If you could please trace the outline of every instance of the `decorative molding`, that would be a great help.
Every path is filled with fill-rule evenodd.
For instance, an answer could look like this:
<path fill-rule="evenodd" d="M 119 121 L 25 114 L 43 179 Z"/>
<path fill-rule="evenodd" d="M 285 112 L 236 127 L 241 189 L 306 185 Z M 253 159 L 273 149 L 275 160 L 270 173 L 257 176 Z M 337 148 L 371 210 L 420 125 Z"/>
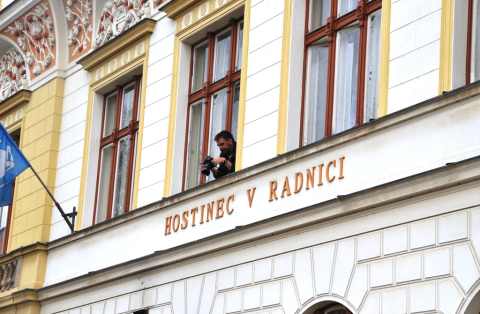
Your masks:
<path fill-rule="evenodd" d="M 100 17 L 100 21 L 93 47 L 95 49 L 114 39 L 127 30 L 131 28 L 141 21 L 142 19 L 151 17 L 151 9 L 149 0 L 106 0 L 102 13 Z"/>
<path fill-rule="evenodd" d="M 143 19 L 140 23 L 136 24 L 135 27 L 129 29 L 125 32 L 119 37 L 115 40 L 108 43 L 94 51 L 88 54 L 84 57 L 77 61 L 77 63 L 82 65 L 85 70 L 89 71 L 107 59 L 113 56 L 117 53 L 124 49 L 136 41 L 147 35 L 152 33 L 154 29 L 156 21 L 151 19 Z"/>
<path fill-rule="evenodd" d="M 26 65 L 25 60 L 22 54 L 15 47 L 10 49 L 1 57 L 0 62 L 0 102 L 14 94 L 18 92 L 19 90 L 28 88 L 27 69 Z"/>
<path fill-rule="evenodd" d="M 2 117 L 14 109 L 30 101 L 32 91 L 28 90 L 21 90 L 19 91 L 8 98 L 0 102 L 0 117 Z M 1 258 L 0 261 L 1 263 Z"/>
<path fill-rule="evenodd" d="M 169 0 L 153 0 L 153 4 L 154 2 L 153 7 L 156 8 L 160 6 L 160 5 L 168 1 Z"/>
<path fill-rule="evenodd" d="M 56 40 L 53 21 L 52 14 L 48 1 L 41 2 L 26 13 L 11 24 L 4 31 L 10 39 L 14 40 L 25 54 L 25 61 L 34 75 L 39 75 L 47 70 L 50 66 L 55 64 L 55 58 L 56 52 L 54 48 Z"/>
<path fill-rule="evenodd" d="M 65 13 L 65 17 L 67 21 L 68 31 L 67 31 L 69 51 L 68 60 L 69 63 L 73 61 L 83 54 L 90 50 L 92 43 L 92 24 L 91 20 L 92 12 L 92 6 L 90 3 L 91 0 L 64 0 Z"/>
<path fill-rule="evenodd" d="M 178 0 L 176 1 L 171 1 L 165 4 L 160 10 L 166 13 L 169 18 L 175 19 L 184 12 L 189 9 L 193 6 L 203 1 L 201 0 Z M 224 3 L 228 1 L 224 0 Z"/>

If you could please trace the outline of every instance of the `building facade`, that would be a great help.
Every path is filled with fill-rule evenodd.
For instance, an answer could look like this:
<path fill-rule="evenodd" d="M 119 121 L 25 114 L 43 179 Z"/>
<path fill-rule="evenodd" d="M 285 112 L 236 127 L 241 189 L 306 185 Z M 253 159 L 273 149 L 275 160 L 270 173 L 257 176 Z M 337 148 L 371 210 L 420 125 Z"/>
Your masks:
<path fill-rule="evenodd" d="M 15 180 L 12 205 L 0 209 L 0 313 L 30 314 L 339 314 L 434 313 L 471 314 L 480 312 L 480 83 L 480 1 L 471 0 L 6 0 L 0 12 L 0 120 L 66 213 L 76 212 L 73 233 L 30 168 Z M 236 173 L 217 179 L 200 173 L 204 158 L 221 154 L 213 137 L 222 130 L 229 130 L 235 138 Z"/>

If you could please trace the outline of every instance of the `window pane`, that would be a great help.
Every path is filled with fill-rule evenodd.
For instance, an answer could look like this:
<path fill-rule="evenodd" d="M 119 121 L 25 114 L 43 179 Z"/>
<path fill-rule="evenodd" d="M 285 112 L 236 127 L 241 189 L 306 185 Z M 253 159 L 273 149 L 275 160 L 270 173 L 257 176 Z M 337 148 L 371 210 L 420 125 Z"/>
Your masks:
<path fill-rule="evenodd" d="M 314 30 L 324 25 L 325 25 L 327 20 L 330 15 L 330 4 L 331 0 L 313 0 L 309 3 L 311 3 L 310 26 L 310 30 Z"/>
<path fill-rule="evenodd" d="M 357 87 L 358 71 L 359 37 L 359 28 L 354 28 L 339 33 L 339 47 L 338 58 L 337 81 L 336 119 L 335 132 L 336 133 L 346 130 L 354 126 L 356 122 Z"/>
<path fill-rule="evenodd" d="M 214 81 L 217 81 L 225 77 L 226 72 L 229 70 L 230 50 L 231 33 L 232 32 L 228 31 L 218 36 L 217 37 L 217 42 L 215 58 L 215 62 Z"/>
<path fill-rule="evenodd" d="M 220 156 L 220 151 L 217 146 L 214 140 L 215 135 L 219 133 L 220 131 L 225 130 L 226 124 L 227 99 L 227 94 L 226 90 L 225 90 L 213 96 L 213 103 L 211 119 L 210 136 L 210 140 L 209 142 L 210 146 L 209 155 L 214 158 Z"/>
<path fill-rule="evenodd" d="M 124 212 L 125 208 L 126 191 L 127 183 L 128 168 L 130 149 L 130 141 L 129 136 L 122 138 L 119 142 L 118 147 L 115 184 L 114 199 L 112 217 L 116 217 L 120 215 Z"/>
<path fill-rule="evenodd" d="M 205 107 L 203 103 L 199 103 L 191 106 L 190 116 L 189 139 L 188 157 L 187 188 L 191 188 L 194 187 L 200 183 L 200 162 L 202 162 L 202 153 L 204 122 L 204 113 Z"/>
<path fill-rule="evenodd" d="M 242 58 L 243 40 L 243 30 L 244 24 L 243 22 L 239 24 L 238 43 L 237 57 L 236 70 L 240 70 L 241 68 Z"/>
<path fill-rule="evenodd" d="M 117 94 L 115 94 L 107 98 L 106 102 L 104 128 L 104 137 L 111 135 L 112 131 L 115 126 L 116 107 L 117 99 Z"/>
<path fill-rule="evenodd" d="M 132 119 L 133 110 L 134 94 L 134 84 L 132 84 L 124 89 L 124 93 L 122 107 L 121 120 L 120 129 L 127 127 L 129 123 Z"/>
<path fill-rule="evenodd" d="M 100 174 L 97 198 L 97 204 L 96 223 L 106 220 L 107 215 L 107 211 L 109 192 L 110 179 L 111 169 L 112 156 L 113 152 L 113 147 L 114 146 L 110 145 L 102 149 L 101 163 L 100 168 Z"/>
<path fill-rule="evenodd" d="M 207 76 L 208 58 L 208 42 L 195 48 L 194 53 L 194 59 L 192 83 L 192 92 L 197 91 L 203 88 L 203 85 L 206 81 Z"/>
<path fill-rule="evenodd" d="M 324 137 L 326 112 L 327 83 L 328 69 L 328 52 L 329 54 L 328 42 L 310 47 L 308 53 L 308 79 L 307 83 L 305 121 L 306 126 L 305 131 L 305 144 L 307 144 L 320 140 Z"/>
<path fill-rule="evenodd" d="M 366 104 L 366 110 L 365 121 L 378 118 L 378 107 L 379 85 L 380 50 L 381 32 L 381 13 L 379 13 L 370 17 L 370 23 L 368 55 L 367 87 Z"/>
<path fill-rule="evenodd" d="M 5 246 L 6 242 L 5 236 L 6 237 L 7 224 L 8 220 L 8 211 L 9 207 L 7 206 L 3 206 L 5 207 L 0 207 L 0 254 L 4 254 L 6 248 Z"/>
<path fill-rule="evenodd" d="M 240 90 L 240 83 L 239 81 L 235 83 L 234 88 L 234 95 L 232 113 L 232 123 L 231 132 L 236 142 L 237 139 L 238 121 L 239 104 Z"/>
<path fill-rule="evenodd" d="M 352 11 L 356 9 L 358 2 L 358 0 L 339 0 L 338 4 L 339 8 L 339 15 L 337 16 L 341 16 Z"/>
<path fill-rule="evenodd" d="M 475 59 L 473 63 L 474 64 L 475 74 L 475 78 L 470 80 L 473 82 L 477 80 L 480 80 L 480 1 L 477 1 L 476 9 L 475 7 L 474 10 L 476 16 L 475 18 L 476 22 L 474 26 L 475 30 L 474 29 L 475 39 L 475 52 L 474 57 Z"/>

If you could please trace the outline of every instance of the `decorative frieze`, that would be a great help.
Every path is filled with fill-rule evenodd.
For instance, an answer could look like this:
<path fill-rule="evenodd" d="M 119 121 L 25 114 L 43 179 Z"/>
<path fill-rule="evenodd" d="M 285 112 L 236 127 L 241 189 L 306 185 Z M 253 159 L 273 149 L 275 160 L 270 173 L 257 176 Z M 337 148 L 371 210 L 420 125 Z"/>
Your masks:
<path fill-rule="evenodd" d="M 92 40 L 92 23 L 91 19 L 92 13 L 92 5 L 89 0 L 64 0 L 65 13 L 65 17 L 67 21 L 68 28 L 67 35 L 68 36 L 67 40 L 69 48 L 69 53 L 68 60 L 71 62 L 87 52 L 90 49 Z"/>
<path fill-rule="evenodd" d="M 15 41 L 26 56 L 25 60 L 34 75 L 38 75 L 45 71 L 55 63 L 55 42 L 56 42 L 52 12 L 47 1 L 38 3 L 39 4 L 15 21 L 4 31 L 8 37 Z"/>
<path fill-rule="evenodd" d="M 102 13 L 100 17 L 100 21 L 95 40 L 93 44 L 94 48 L 96 48 L 112 40 L 139 22 L 144 18 L 149 18 L 151 15 L 150 0 L 107 0 L 104 6 Z"/>
<path fill-rule="evenodd" d="M 0 62 L 0 101 L 9 97 L 17 92 L 21 89 L 26 89 L 28 86 L 27 72 L 26 63 L 22 54 L 15 48 L 11 48 L 1 57 Z"/>

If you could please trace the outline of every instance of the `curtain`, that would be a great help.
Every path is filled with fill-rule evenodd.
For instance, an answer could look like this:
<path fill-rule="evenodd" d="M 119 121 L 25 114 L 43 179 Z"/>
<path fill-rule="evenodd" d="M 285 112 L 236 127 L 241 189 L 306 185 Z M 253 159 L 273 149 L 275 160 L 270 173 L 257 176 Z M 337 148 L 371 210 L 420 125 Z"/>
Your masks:
<path fill-rule="evenodd" d="M 124 89 L 124 96 L 122 108 L 121 119 L 120 129 L 127 127 L 129 123 L 132 119 L 133 110 L 134 94 L 134 85 L 131 85 Z"/>
<path fill-rule="evenodd" d="M 335 134 L 353 127 L 356 122 L 357 89 L 358 73 L 359 36 L 360 35 L 359 28 L 354 28 L 339 33 L 339 47 L 338 58 L 337 81 L 336 119 L 335 128 Z"/>
<path fill-rule="evenodd" d="M 118 148 L 118 152 L 116 168 L 115 188 L 114 195 L 114 201 L 113 208 L 112 217 L 116 217 L 120 215 L 124 212 L 125 207 L 126 193 L 126 189 L 128 170 L 130 150 L 130 140 L 128 135 L 119 141 Z"/>
<path fill-rule="evenodd" d="M 99 185 L 98 192 L 97 206 L 96 219 L 96 223 L 106 220 L 107 214 L 108 199 L 110 178 L 111 170 L 111 166 L 113 151 L 113 144 L 102 148 L 100 171 Z"/>
<path fill-rule="evenodd" d="M 230 30 L 225 33 L 217 36 L 217 43 L 215 59 L 214 81 L 217 81 L 225 77 L 226 72 L 229 70 L 230 50 L 231 33 Z"/>
<path fill-rule="evenodd" d="M 103 137 L 107 137 L 107 136 L 111 135 L 112 131 L 115 126 L 116 108 L 117 99 L 117 95 L 116 93 L 108 98 L 107 97 L 106 106 L 105 118 L 104 127 L 104 133 Z"/>
<path fill-rule="evenodd" d="M 190 117 L 189 137 L 188 160 L 188 169 L 186 181 L 187 188 L 191 188 L 194 187 L 200 183 L 200 171 L 201 167 L 200 163 L 203 162 L 202 157 L 203 134 L 204 124 L 204 104 L 201 102 L 191 106 Z"/>
<path fill-rule="evenodd" d="M 381 26 L 381 13 L 371 16 L 370 21 L 369 37 L 368 58 L 367 80 L 366 111 L 365 121 L 369 121 L 372 119 L 377 119 L 378 117 L 379 75 L 380 61 Z"/>
<path fill-rule="evenodd" d="M 328 56 L 329 50 L 328 43 L 329 42 L 309 47 L 308 56 L 308 75 L 306 99 L 305 124 L 306 125 L 305 130 L 304 143 L 307 144 L 312 143 L 321 139 L 324 137 L 325 128 L 326 108 L 327 83 L 328 69 Z"/>
<path fill-rule="evenodd" d="M 206 81 L 208 62 L 208 42 L 204 44 L 195 48 L 194 53 L 194 65 L 192 83 L 192 92 L 198 91 L 203 88 L 203 85 Z"/>

